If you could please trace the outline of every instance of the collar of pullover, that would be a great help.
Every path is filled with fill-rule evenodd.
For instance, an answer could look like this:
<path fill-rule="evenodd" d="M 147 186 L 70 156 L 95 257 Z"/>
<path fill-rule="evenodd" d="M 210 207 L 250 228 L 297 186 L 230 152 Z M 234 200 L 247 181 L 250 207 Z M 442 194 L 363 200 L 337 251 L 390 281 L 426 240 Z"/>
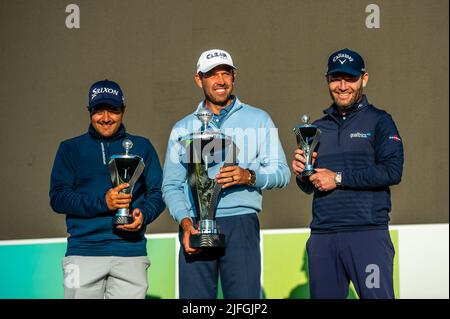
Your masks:
<path fill-rule="evenodd" d="M 237 97 L 233 95 L 233 102 L 225 109 L 227 109 L 223 117 L 221 117 L 220 124 L 221 124 L 234 113 L 243 107 L 242 103 L 240 101 Z M 197 107 L 196 111 L 192 114 L 196 114 L 200 108 L 204 107 L 204 101 L 201 101 Z M 212 124 L 219 128 L 219 125 L 218 125 L 212 121 L 211 120 L 211 124 Z M 222 111 L 220 115 L 223 115 Z"/>
<path fill-rule="evenodd" d="M 225 108 L 221 109 L 219 115 L 213 114 L 212 121 L 216 123 L 219 128 L 229 113 L 233 108 L 236 100 L 235 96 L 231 96 L 232 100 L 231 104 L 229 105 Z"/>
<path fill-rule="evenodd" d="M 348 115 L 352 113 L 356 112 L 362 109 L 369 104 L 367 97 L 363 94 L 359 102 L 358 102 L 347 108 L 345 114 Z M 339 111 L 337 106 L 333 103 L 330 107 L 323 111 L 326 114 L 340 117 L 344 115 Z"/>

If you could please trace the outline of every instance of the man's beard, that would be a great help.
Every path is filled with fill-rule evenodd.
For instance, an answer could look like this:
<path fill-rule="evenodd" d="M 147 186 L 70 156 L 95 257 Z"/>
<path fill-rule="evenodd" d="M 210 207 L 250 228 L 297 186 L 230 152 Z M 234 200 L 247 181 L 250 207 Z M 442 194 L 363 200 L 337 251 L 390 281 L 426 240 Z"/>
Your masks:
<path fill-rule="evenodd" d="M 333 93 L 337 93 L 335 92 L 329 92 L 334 104 L 341 108 L 348 108 L 352 106 L 356 103 L 359 102 L 362 96 L 362 93 L 363 89 L 361 86 L 355 93 L 353 97 L 348 104 L 343 105 L 339 103 L 338 104 L 338 99 L 334 97 Z"/>
<path fill-rule="evenodd" d="M 231 94 L 232 92 L 229 93 L 223 101 L 215 99 L 212 95 L 208 94 L 205 90 L 204 93 L 205 99 L 215 105 L 222 106 L 226 106 L 229 100 L 230 100 Z"/>

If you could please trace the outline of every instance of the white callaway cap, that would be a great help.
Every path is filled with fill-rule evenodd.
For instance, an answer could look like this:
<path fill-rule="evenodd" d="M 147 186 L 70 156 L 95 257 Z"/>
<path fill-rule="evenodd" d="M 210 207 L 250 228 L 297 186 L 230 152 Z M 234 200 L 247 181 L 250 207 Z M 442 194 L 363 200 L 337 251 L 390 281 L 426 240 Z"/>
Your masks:
<path fill-rule="evenodd" d="M 236 69 L 233 63 L 231 55 L 227 52 L 223 50 L 219 49 L 213 49 L 204 52 L 201 54 L 197 63 L 197 73 L 201 72 L 205 73 L 209 71 L 217 66 L 222 65 L 227 65 L 235 69 Z"/>

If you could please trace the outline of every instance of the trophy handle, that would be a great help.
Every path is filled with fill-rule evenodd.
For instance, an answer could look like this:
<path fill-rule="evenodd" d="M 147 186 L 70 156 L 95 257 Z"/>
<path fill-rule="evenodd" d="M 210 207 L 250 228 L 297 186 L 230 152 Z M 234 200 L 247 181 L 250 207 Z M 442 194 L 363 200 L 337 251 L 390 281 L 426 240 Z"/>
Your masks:
<path fill-rule="evenodd" d="M 218 202 L 218 198 L 222 189 L 222 184 L 219 184 L 215 182 L 214 185 L 214 189 L 209 203 L 207 209 L 207 218 L 213 220 L 211 219 L 215 219 L 215 215 L 216 207 Z M 227 167 L 236 165 L 237 161 L 237 155 L 239 151 L 239 149 L 234 142 L 230 140 L 230 142 L 229 151 L 227 152 L 223 167 Z"/>
<path fill-rule="evenodd" d="M 196 169 L 195 165 L 188 165 L 188 180 L 191 192 L 192 197 L 194 198 L 194 203 L 196 210 L 197 216 L 197 220 L 201 220 L 201 212 L 200 201 L 195 199 L 198 198 L 198 194 L 196 184 L 196 175 L 195 173 Z"/>
<path fill-rule="evenodd" d="M 296 136 L 297 141 L 297 145 L 299 149 L 304 149 L 308 147 L 309 146 L 307 142 L 300 133 L 300 129 L 295 127 L 294 132 Z"/>
<path fill-rule="evenodd" d="M 314 152 L 314 150 L 316 147 L 318 143 L 320 135 L 321 135 L 321 130 L 319 129 L 317 129 L 316 133 L 313 138 L 313 142 L 311 144 L 310 148 L 311 152 L 311 156 L 312 156 L 312 152 Z"/>
<path fill-rule="evenodd" d="M 131 189 L 130 190 L 130 195 L 133 191 L 133 189 L 135 184 L 137 180 L 141 175 L 144 169 L 145 165 L 141 157 L 138 165 L 135 170 L 133 175 L 129 181 L 128 183 L 129 183 Z"/>
<path fill-rule="evenodd" d="M 207 212 L 207 219 L 211 220 L 215 219 L 215 212 L 218 201 L 218 198 L 220 193 L 222 189 L 222 185 L 218 183 L 213 183 L 215 184 L 214 187 L 210 202 L 208 203 Z"/>

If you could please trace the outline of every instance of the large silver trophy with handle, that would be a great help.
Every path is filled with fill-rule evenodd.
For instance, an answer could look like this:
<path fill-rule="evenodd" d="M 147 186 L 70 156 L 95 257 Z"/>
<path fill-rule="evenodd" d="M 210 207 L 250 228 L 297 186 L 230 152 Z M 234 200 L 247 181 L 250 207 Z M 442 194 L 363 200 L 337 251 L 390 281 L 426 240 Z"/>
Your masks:
<path fill-rule="evenodd" d="M 296 136 L 297 144 L 300 149 L 304 151 L 304 155 L 306 159 L 305 168 L 301 174 L 301 179 L 306 179 L 315 173 L 312 163 L 312 154 L 320 138 L 321 132 L 317 125 L 312 124 L 308 124 L 309 118 L 306 114 L 301 117 L 303 124 L 296 126 L 293 130 Z"/>
<path fill-rule="evenodd" d="M 192 133 L 180 138 L 180 142 L 186 151 L 186 160 L 190 190 L 195 206 L 197 224 L 194 226 L 199 230 L 199 234 L 190 236 L 190 247 L 197 248 L 225 247 L 225 236 L 221 234 L 216 224 L 216 210 L 222 185 L 217 183 L 214 178 L 221 166 L 226 166 L 235 165 L 238 150 L 231 138 L 218 131 L 208 131 L 208 125 L 212 118 L 212 114 L 207 108 L 200 108 L 196 114 L 197 118 L 202 122 L 201 131 Z"/>
<path fill-rule="evenodd" d="M 128 154 L 133 145 L 132 141 L 128 139 L 125 139 L 122 144 L 125 150 L 125 154 L 115 155 L 111 156 L 109 163 L 109 170 L 114 187 L 127 182 L 130 186 L 120 191 L 120 193 L 131 194 L 136 182 L 144 170 L 145 165 L 142 158 L 136 155 Z M 128 208 L 119 208 L 116 214 L 113 218 L 113 225 L 131 224 L 133 220 Z"/>

